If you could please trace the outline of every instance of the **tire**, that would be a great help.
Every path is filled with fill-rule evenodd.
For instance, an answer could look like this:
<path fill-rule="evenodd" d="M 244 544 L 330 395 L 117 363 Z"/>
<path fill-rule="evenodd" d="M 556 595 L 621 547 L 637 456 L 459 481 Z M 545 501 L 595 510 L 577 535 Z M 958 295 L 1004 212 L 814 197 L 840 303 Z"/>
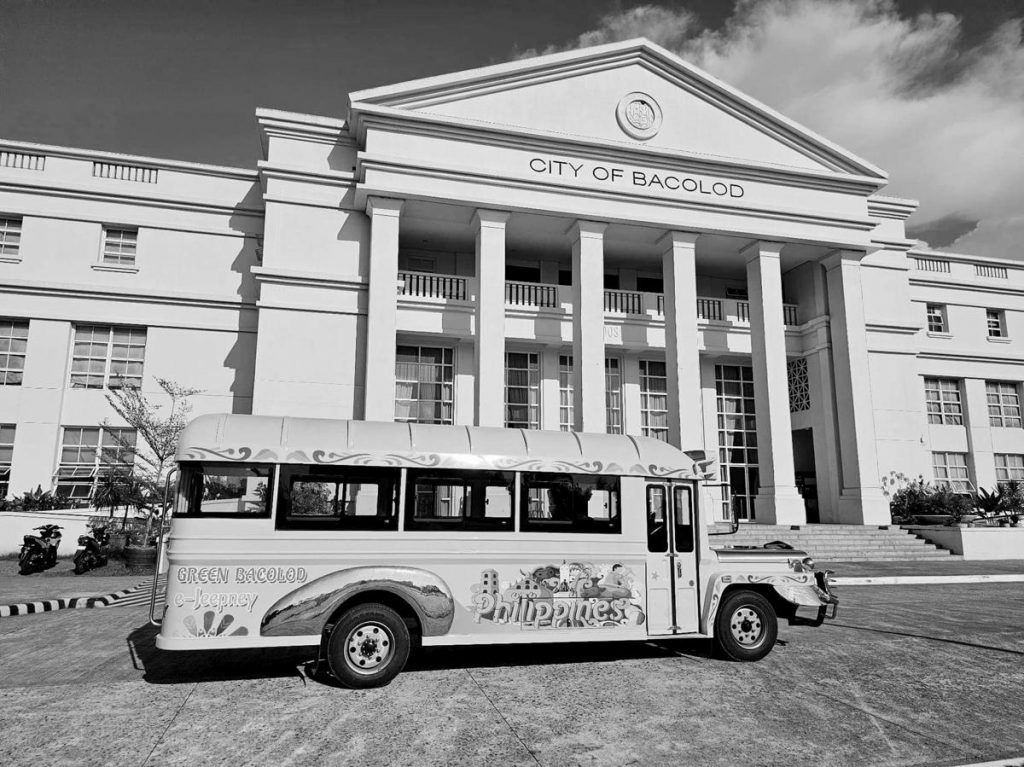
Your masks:
<path fill-rule="evenodd" d="M 74 574 L 82 574 L 92 567 L 91 557 L 84 552 L 76 553 L 74 560 Z"/>
<path fill-rule="evenodd" d="M 327 659 L 332 673 L 343 684 L 352 688 L 368 688 L 386 685 L 403 669 L 408 659 L 411 643 L 409 630 L 401 616 L 390 607 L 377 603 L 366 603 L 347 610 L 333 627 L 327 643 Z"/>
<path fill-rule="evenodd" d="M 722 655 L 734 661 L 757 661 L 766 656 L 772 649 L 777 639 L 778 623 L 774 608 L 766 597 L 754 591 L 740 590 L 729 593 L 721 604 L 715 620 L 715 642 Z"/>

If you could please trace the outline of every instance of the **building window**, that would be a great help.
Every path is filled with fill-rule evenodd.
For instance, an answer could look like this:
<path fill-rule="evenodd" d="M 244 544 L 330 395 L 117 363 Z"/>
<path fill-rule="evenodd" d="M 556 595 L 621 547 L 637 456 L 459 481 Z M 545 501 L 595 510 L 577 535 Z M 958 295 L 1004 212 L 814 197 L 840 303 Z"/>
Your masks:
<path fill-rule="evenodd" d="M 569 355 L 559 355 L 559 383 L 560 401 L 559 414 L 561 431 L 572 431 L 574 427 L 573 363 L 573 357 Z"/>
<path fill-rule="evenodd" d="M 642 431 L 643 435 L 668 442 L 668 401 L 666 365 L 663 361 L 640 360 L 640 376 Z"/>
<path fill-rule="evenodd" d="M 16 258 L 19 256 L 22 224 L 22 219 L 8 216 L 0 216 L 0 257 Z"/>
<path fill-rule="evenodd" d="M 1016 480 L 1020 481 L 1024 480 L 1024 455 L 1016 454 L 995 454 L 995 462 L 996 478 L 998 482 L 1004 482 L 1012 480 Z"/>
<path fill-rule="evenodd" d="M 82 325 L 75 328 L 75 334 L 70 384 L 72 388 L 141 388 L 146 342 L 146 328 Z"/>
<path fill-rule="evenodd" d="M 925 378 L 926 406 L 929 424 L 963 425 L 963 415 L 959 379 Z"/>
<path fill-rule="evenodd" d="M 85 503 L 90 499 L 97 484 L 102 478 L 120 474 L 126 475 L 132 471 L 135 455 L 136 431 L 130 428 L 64 427 L 60 465 L 57 476 L 57 495 L 74 503 Z"/>
<path fill-rule="evenodd" d="M 0 501 L 6 498 L 9 493 L 9 481 L 12 462 L 16 428 L 15 424 L 0 424 Z"/>
<path fill-rule="evenodd" d="M 0 385 L 10 385 L 14 386 L 22 384 L 27 351 L 28 333 L 29 326 L 27 321 L 21 321 L 0 319 Z"/>
<path fill-rule="evenodd" d="M 926 304 L 927 324 L 928 333 L 947 333 L 948 329 L 945 306 L 936 304 Z"/>
<path fill-rule="evenodd" d="M 505 423 L 507 428 L 540 429 L 540 374 L 539 357 L 538 353 L 506 352 Z"/>
<path fill-rule="evenodd" d="M 809 410 L 811 405 L 810 401 L 808 367 L 806 358 L 799 358 L 787 362 L 788 385 L 790 412 L 798 412 Z"/>
<path fill-rule="evenodd" d="M 947 488 L 956 494 L 970 494 L 974 490 L 970 481 L 967 463 L 967 457 L 966 453 L 944 452 L 932 452 L 934 477 L 937 484 Z"/>
<path fill-rule="evenodd" d="M 1022 427 L 1022 421 L 1018 385 L 1011 382 L 1004 382 L 986 381 L 986 392 L 990 425 L 995 427 L 1016 428 Z"/>
<path fill-rule="evenodd" d="M 135 266 L 136 260 L 138 229 L 116 228 L 104 227 L 104 236 L 102 260 L 104 264 L 120 266 Z"/>
<path fill-rule="evenodd" d="M 986 310 L 986 320 L 988 337 L 993 338 L 1001 338 L 1006 337 L 1005 322 L 1004 313 L 999 310 Z"/>
<path fill-rule="evenodd" d="M 606 358 L 605 363 L 606 423 L 606 431 L 610 434 L 623 434 L 623 409 L 621 365 L 619 358 Z"/>
<path fill-rule="evenodd" d="M 454 351 L 450 348 L 410 346 L 399 345 L 396 351 L 396 384 L 395 421 L 431 424 L 453 424 L 454 408 Z"/>
<path fill-rule="evenodd" d="M 716 396 L 720 475 L 721 481 L 728 490 L 723 502 L 723 515 L 728 517 L 731 507 L 737 519 L 753 520 L 755 516 L 754 499 L 759 489 L 758 455 L 753 376 L 752 366 L 716 365 Z"/>

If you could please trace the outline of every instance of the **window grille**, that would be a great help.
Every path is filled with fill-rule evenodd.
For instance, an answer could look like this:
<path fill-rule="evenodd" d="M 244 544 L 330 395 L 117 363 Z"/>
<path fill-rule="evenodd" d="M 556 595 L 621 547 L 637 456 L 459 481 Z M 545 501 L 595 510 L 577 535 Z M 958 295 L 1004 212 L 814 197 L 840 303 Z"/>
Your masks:
<path fill-rule="evenodd" d="M 538 353 L 514 352 L 506 352 L 505 404 L 505 424 L 507 428 L 540 429 L 540 374 L 539 357 Z"/>
<path fill-rule="evenodd" d="M 136 430 L 129 428 L 118 428 L 66 426 L 63 430 L 61 457 L 57 475 L 57 495 L 75 504 L 84 504 L 91 498 L 98 483 L 105 478 L 126 477 L 132 470 L 135 458 Z"/>
<path fill-rule="evenodd" d="M 937 333 L 943 333 L 947 332 L 946 314 L 944 306 L 936 304 L 927 304 L 926 308 L 927 324 L 928 332 Z"/>
<path fill-rule="evenodd" d="M 80 325 L 75 328 L 75 334 L 70 383 L 72 388 L 116 388 L 141 386 L 147 333 L 146 328 L 118 327 L 91 325 Z"/>
<path fill-rule="evenodd" d="M 940 273 L 950 273 L 950 261 L 943 259 L 916 257 L 914 259 L 916 269 L 920 271 L 924 271 Z"/>
<path fill-rule="evenodd" d="M 1024 455 L 1018 454 L 995 454 L 995 469 L 997 482 L 1004 482 L 1012 480 L 1024 481 Z"/>
<path fill-rule="evenodd" d="M 996 310 L 986 310 L 986 321 L 988 336 L 991 338 L 1000 338 L 1005 337 L 1004 317 L 1003 312 Z"/>
<path fill-rule="evenodd" d="M 9 480 L 13 456 L 16 428 L 16 424 L 0 424 L 0 500 L 5 499 L 9 492 Z"/>
<path fill-rule="evenodd" d="M 790 411 L 797 412 L 809 410 L 811 405 L 809 387 L 808 367 L 806 358 L 798 358 L 787 363 L 788 384 Z"/>
<path fill-rule="evenodd" d="M 16 258 L 19 256 L 20 250 L 22 227 L 22 218 L 11 216 L 0 216 L 0 257 Z"/>
<path fill-rule="evenodd" d="M 668 397 L 666 364 L 662 361 L 640 360 L 641 420 L 643 435 L 664 441 L 668 441 Z"/>
<path fill-rule="evenodd" d="M 963 414 L 959 379 L 931 378 L 924 378 L 928 424 L 963 425 Z"/>
<path fill-rule="evenodd" d="M 759 490 L 758 446 L 752 366 L 715 365 L 720 478 L 727 490 L 723 502 L 723 516 L 728 516 L 731 507 L 734 511 L 737 519 L 754 520 L 755 516 L 754 500 Z"/>
<path fill-rule="evenodd" d="M 435 424 L 454 424 L 454 352 L 453 348 L 400 345 L 396 351 L 396 382 L 395 421 Z"/>
<path fill-rule="evenodd" d="M 42 171 L 45 169 L 45 156 L 20 152 L 0 151 L 0 167 L 7 167 L 27 170 Z"/>
<path fill-rule="evenodd" d="M 18 386 L 22 384 L 27 350 L 29 323 L 24 321 L 0 319 L 0 385 Z"/>
<path fill-rule="evenodd" d="M 104 227 L 103 263 L 120 266 L 134 266 L 136 261 L 138 229 L 131 229 Z"/>
<path fill-rule="evenodd" d="M 1022 428 L 1022 421 L 1018 384 L 1010 382 L 986 381 L 986 393 L 990 426 L 1008 428 Z"/>
<path fill-rule="evenodd" d="M 559 414 L 561 431 L 572 431 L 574 427 L 574 401 L 573 378 L 573 357 L 569 355 L 559 355 L 559 385 L 560 401 Z"/>
<path fill-rule="evenodd" d="M 622 377 L 620 359 L 615 357 L 605 359 L 606 431 L 610 434 L 623 434 L 623 418 Z"/>
<path fill-rule="evenodd" d="M 936 483 L 947 488 L 957 494 L 971 494 L 974 488 L 970 480 L 966 454 L 951 452 L 932 452 L 934 475 Z"/>
<path fill-rule="evenodd" d="M 1001 279 L 1008 279 L 1008 270 L 1006 267 L 981 264 L 975 264 L 975 268 L 976 276 L 983 277 Z"/>

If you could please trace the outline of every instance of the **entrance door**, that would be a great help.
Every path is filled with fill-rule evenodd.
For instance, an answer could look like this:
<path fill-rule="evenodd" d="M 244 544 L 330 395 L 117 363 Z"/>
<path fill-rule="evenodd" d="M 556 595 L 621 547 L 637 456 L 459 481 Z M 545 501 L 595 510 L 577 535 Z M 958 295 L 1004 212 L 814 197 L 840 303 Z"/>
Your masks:
<path fill-rule="evenodd" d="M 695 546 L 697 536 L 693 484 L 684 482 L 652 482 L 647 485 L 648 554 L 647 569 L 648 611 L 648 630 L 650 634 L 669 634 L 695 632 L 698 628 L 697 580 Z"/>

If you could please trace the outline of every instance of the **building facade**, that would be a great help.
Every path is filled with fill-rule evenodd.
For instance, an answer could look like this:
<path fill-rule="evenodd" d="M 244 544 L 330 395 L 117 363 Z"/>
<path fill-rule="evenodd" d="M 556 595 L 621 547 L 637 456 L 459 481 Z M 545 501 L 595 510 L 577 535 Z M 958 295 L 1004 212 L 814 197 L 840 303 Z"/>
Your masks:
<path fill-rule="evenodd" d="M 752 522 L 887 524 L 890 516 L 881 481 L 893 471 L 940 480 L 961 491 L 1024 475 L 1024 431 L 1020 409 L 1024 332 L 1024 267 L 1019 263 L 920 250 L 903 232 L 916 203 L 880 195 L 886 173 L 642 39 L 352 93 L 346 120 L 258 109 L 263 158 L 253 171 L 0 141 L 0 492 L 19 493 L 40 485 L 81 501 L 111 468 L 131 462 L 131 434 L 106 402 L 107 389 L 134 385 L 158 399 L 160 378 L 198 389 L 192 411 L 388 420 L 650 435 L 714 458 L 723 486 L 714 489 L 719 507 Z"/>

